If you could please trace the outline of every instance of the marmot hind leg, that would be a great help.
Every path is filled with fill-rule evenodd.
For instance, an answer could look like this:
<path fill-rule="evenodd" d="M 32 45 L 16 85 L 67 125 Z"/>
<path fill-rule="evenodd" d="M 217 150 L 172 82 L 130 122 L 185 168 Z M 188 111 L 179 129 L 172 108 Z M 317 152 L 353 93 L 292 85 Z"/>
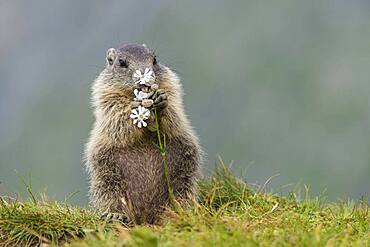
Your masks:
<path fill-rule="evenodd" d="M 109 219 L 109 220 L 123 218 L 118 215 L 125 215 L 125 197 L 126 195 L 124 179 L 120 166 L 123 165 L 119 163 L 120 159 L 117 154 L 117 152 L 112 151 L 101 155 L 95 160 L 92 163 L 90 195 L 91 202 L 93 206 L 97 208 L 103 212 L 102 217 Z"/>
<path fill-rule="evenodd" d="M 170 142 L 168 153 L 170 168 L 169 166 L 171 188 L 176 198 L 181 199 L 192 199 L 195 195 L 196 190 L 195 179 L 199 174 L 199 170 L 200 156 L 197 146 L 186 143 L 182 140 Z"/>

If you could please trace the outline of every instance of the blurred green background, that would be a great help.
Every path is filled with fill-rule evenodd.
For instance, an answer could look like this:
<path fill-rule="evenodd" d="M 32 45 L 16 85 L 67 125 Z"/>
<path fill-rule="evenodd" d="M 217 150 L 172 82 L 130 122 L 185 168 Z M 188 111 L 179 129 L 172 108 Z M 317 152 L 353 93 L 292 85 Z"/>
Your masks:
<path fill-rule="evenodd" d="M 71 201 L 84 206 L 87 202 L 87 178 L 82 161 L 83 148 L 93 121 L 90 103 L 90 85 L 105 65 L 105 50 L 130 42 L 144 43 L 155 50 L 161 62 L 172 68 L 181 76 L 185 91 L 186 110 L 199 136 L 207 156 L 203 173 L 211 172 L 219 154 L 227 163 L 233 159 L 233 169 L 239 176 L 245 174 L 248 182 L 262 184 L 271 176 L 280 174 L 269 183 L 268 188 L 278 192 L 293 190 L 296 183 L 310 185 L 313 194 L 318 195 L 326 188 L 326 195 L 332 200 L 339 198 L 357 198 L 369 195 L 370 181 L 370 82 L 370 1 L 327 0 L 305 1 L 288 0 L 276 1 L 152 1 L 20 1 L 0 1 L 0 191 L 1 195 L 18 193 L 25 198 L 25 189 L 14 170 L 25 176 L 30 172 L 35 192 L 47 188 L 48 196 L 60 200 L 69 194 L 78 191 Z"/>

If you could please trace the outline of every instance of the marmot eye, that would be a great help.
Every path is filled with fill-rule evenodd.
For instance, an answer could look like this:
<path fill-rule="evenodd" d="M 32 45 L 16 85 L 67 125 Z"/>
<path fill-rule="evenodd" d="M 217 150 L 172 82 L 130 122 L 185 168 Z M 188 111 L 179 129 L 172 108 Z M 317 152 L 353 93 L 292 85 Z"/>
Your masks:
<path fill-rule="evenodd" d="M 126 60 L 120 59 L 119 60 L 120 67 L 122 67 L 127 68 L 128 66 L 128 64 Z"/>
<path fill-rule="evenodd" d="M 153 65 L 156 65 L 157 64 L 157 60 L 155 56 L 153 60 Z"/>

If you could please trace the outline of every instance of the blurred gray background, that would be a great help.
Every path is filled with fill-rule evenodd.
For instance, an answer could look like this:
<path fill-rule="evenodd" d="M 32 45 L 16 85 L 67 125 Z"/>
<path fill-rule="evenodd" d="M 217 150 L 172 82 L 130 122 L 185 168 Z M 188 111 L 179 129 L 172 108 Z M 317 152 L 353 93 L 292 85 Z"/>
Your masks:
<path fill-rule="evenodd" d="M 330 200 L 350 198 L 357 199 L 363 195 L 369 196 L 370 178 L 370 1 L 327 0 L 305 1 L 288 0 L 276 1 L 180 1 L 35 1 L 1 0 L 0 8 L 0 194 L 20 193 L 24 198 L 26 189 L 16 174 L 15 169 L 26 178 L 30 172 L 35 193 L 46 189 L 51 198 L 62 200 L 71 193 L 78 192 L 70 202 L 84 206 L 87 202 L 87 178 L 81 158 L 93 119 L 90 104 L 90 86 L 105 64 L 105 50 L 129 42 L 144 43 L 155 50 L 161 62 L 174 69 L 181 77 L 186 93 L 185 100 L 186 110 L 196 129 L 207 155 L 204 173 L 210 174 L 220 154 L 227 163 L 233 159 L 233 169 L 238 176 L 245 175 L 248 182 L 262 184 L 271 176 L 280 174 L 269 183 L 268 188 L 278 192 L 293 190 L 297 183 L 310 185 L 313 195 L 319 195 L 325 189 Z"/>

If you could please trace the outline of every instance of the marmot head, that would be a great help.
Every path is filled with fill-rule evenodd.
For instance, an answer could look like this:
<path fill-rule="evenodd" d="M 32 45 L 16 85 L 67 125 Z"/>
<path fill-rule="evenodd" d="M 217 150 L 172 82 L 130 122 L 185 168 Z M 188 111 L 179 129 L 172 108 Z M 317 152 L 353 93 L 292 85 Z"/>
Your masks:
<path fill-rule="evenodd" d="M 146 47 L 146 45 L 132 44 L 127 44 L 118 49 L 112 48 L 108 49 L 106 53 L 106 67 L 105 71 L 109 76 L 111 80 L 125 84 L 133 85 L 134 83 L 133 75 L 137 69 L 143 72 L 147 68 L 151 69 L 154 72 L 155 76 L 159 76 L 161 71 L 163 71 L 162 67 L 157 61 L 156 57 L 153 52 Z"/>

